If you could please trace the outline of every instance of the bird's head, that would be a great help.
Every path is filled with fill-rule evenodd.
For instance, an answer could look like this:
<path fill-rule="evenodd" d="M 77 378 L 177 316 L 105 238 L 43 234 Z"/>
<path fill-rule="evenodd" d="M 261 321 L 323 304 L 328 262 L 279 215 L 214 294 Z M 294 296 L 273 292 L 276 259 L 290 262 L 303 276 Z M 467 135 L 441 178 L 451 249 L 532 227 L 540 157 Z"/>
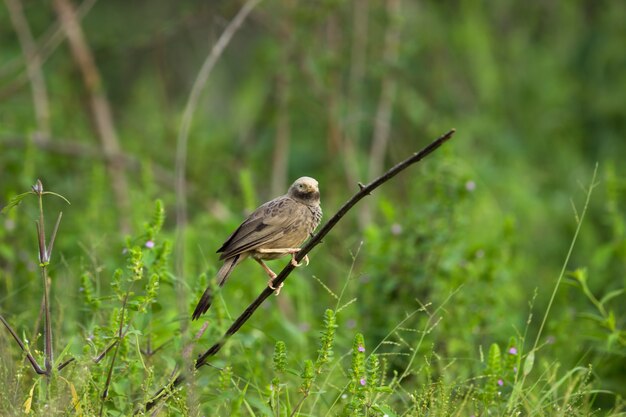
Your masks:
<path fill-rule="evenodd" d="M 290 187 L 288 191 L 288 196 L 298 201 L 300 201 L 306 204 L 319 204 L 320 196 L 318 182 L 314 178 L 308 177 L 301 177 L 294 182 Z"/>

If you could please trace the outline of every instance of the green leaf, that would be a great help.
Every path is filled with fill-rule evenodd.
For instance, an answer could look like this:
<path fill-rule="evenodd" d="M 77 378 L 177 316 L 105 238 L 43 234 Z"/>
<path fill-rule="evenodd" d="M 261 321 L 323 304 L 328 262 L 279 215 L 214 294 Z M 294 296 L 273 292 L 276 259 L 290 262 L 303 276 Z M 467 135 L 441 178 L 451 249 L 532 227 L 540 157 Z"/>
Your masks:
<path fill-rule="evenodd" d="M 375 403 L 372 407 L 372 409 L 390 417 L 397 417 L 397 415 L 388 405 L 384 404 L 379 405 Z"/>
<path fill-rule="evenodd" d="M 64 348 L 61 353 L 56 356 L 55 366 L 56 364 L 57 366 L 63 362 L 65 361 L 63 360 L 68 353 L 71 347 L 71 343 L 70 341 Z"/>
<path fill-rule="evenodd" d="M 614 310 L 610 310 L 607 318 L 605 323 L 608 329 L 614 332 L 616 328 L 616 322 L 615 315 L 613 311 Z"/>
<path fill-rule="evenodd" d="M 600 304 L 604 305 L 605 303 L 614 298 L 624 293 L 625 289 L 619 289 L 608 292 L 600 301 Z"/>
<path fill-rule="evenodd" d="M 488 373 L 494 376 L 500 376 L 501 372 L 501 351 L 498 344 L 494 343 L 490 347 L 488 355 L 487 365 Z"/>
<path fill-rule="evenodd" d="M 274 368 L 275 372 L 280 373 L 284 373 L 286 370 L 286 362 L 287 352 L 285 343 L 282 341 L 277 341 L 275 345 L 275 349 L 273 358 Z"/>
<path fill-rule="evenodd" d="M 534 365 L 535 357 L 534 350 L 532 350 L 527 356 L 524 362 L 523 370 L 524 376 L 527 376 L 531 371 Z"/>
<path fill-rule="evenodd" d="M 246 384 L 237 397 L 232 403 L 231 411 L 231 415 L 233 416 L 237 416 L 241 415 L 241 407 L 245 399 L 245 396 L 249 385 L 247 384 Z"/>
<path fill-rule="evenodd" d="M 57 193 L 49 191 L 48 191 L 41 193 L 44 195 L 49 194 L 57 197 L 62 199 L 63 200 L 69 205 L 71 205 L 71 204 L 68 199 L 67 199 L 63 196 Z"/>
<path fill-rule="evenodd" d="M 584 312 L 579 314 L 579 315 L 581 318 L 585 318 L 599 323 L 603 323 L 605 319 L 603 316 L 597 314 Z"/>
<path fill-rule="evenodd" d="M 29 195 L 34 194 L 32 191 L 30 191 L 18 195 L 10 199 L 6 206 L 1 209 L 0 213 L 5 214 L 11 209 L 16 206 L 19 205 L 24 198 Z"/>

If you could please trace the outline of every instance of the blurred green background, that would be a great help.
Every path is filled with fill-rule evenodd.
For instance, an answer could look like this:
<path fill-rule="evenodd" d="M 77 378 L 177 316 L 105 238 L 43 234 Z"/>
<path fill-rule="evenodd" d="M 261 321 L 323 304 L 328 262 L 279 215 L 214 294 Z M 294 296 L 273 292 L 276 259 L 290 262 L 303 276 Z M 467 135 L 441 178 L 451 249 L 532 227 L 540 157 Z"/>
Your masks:
<path fill-rule="evenodd" d="M 594 168 L 598 163 L 597 185 L 567 271 L 587 267 L 588 287 L 597 299 L 625 287 L 626 119 L 626 3 L 619 1 L 459 1 L 374 0 L 262 1 L 250 14 L 220 56 L 200 94 L 188 135 L 185 172 L 187 225 L 177 229 L 175 161 L 185 106 L 200 68 L 221 34 L 244 3 L 237 1 L 90 1 L 72 4 L 82 15 L 83 49 L 73 53 L 57 16 L 67 2 L 5 0 L 0 16 L 0 207 L 41 179 L 45 187 L 68 198 L 70 206 L 55 198 L 44 200 L 49 226 L 59 210 L 64 212 L 51 271 L 57 344 L 80 351 L 92 328 L 106 319 L 83 303 L 81 276 L 87 275 L 106 304 L 113 269 L 124 264 L 123 250 L 129 243 L 142 245 L 143 224 L 152 216 L 155 198 L 163 200 L 166 211 L 164 240 L 183 236 L 184 253 L 175 252 L 158 303 L 163 325 L 154 337 L 165 341 L 178 332 L 207 281 L 219 265 L 214 251 L 252 208 L 283 192 L 293 180 L 305 174 L 319 179 L 325 220 L 364 183 L 454 126 L 457 135 L 439 151 L 385 185 L 354 209 L 310 255 L 312 265 L 294 272 L 280 297 L 271 300 L 243 329 L 244 339 L 270 357 L 275 339 L 285 340 L 290 349 L 312 352 L 322 312 L 336 301 L 313 276 L 339 294 L 355 261 L 343 300 L 358 298 L 339 316 L 339 336 L 349 341 L 356 327 L 374 347 L 410 312 L 429 302 L 436 308 L 451 296 L 427 345 L 448 368 L 453 378 L 470 378 L 480 368 L 479 351 L 522 335 L 532 310 L 526 343 L 533 341 L 574 234 Z M 603 305 L 604 316 L 570 276 L 559 290 L 541 340 L 543 362 L 563 364 L 564 369 L 592 364 L 596 388 L 626 395 L 625 300 L 623 292 Z M 42 295 L 37 270 L 35 226 L 37 207 L 34 198 L 0 217 L 0 312 L 21 331 L 32 332 Z M 253 262 L 241 266 L 223 291 L 227 314 L 236 315 L 264 288 L 265 276 Z M 75 53 L 91 55 L 94 64 L 89 73 L 101 80 L 89 85 Z M 2 356 L 20 356 L 6 334 L 1 335 Z M 597 394 L 596 407 L 611 407 L 614 395 Z M 120 148 L 108 159 L 105 142 L 116 137 Z M 101 128 L 102 107 L 94 111 L 94 101 L 111 109 Z"/>

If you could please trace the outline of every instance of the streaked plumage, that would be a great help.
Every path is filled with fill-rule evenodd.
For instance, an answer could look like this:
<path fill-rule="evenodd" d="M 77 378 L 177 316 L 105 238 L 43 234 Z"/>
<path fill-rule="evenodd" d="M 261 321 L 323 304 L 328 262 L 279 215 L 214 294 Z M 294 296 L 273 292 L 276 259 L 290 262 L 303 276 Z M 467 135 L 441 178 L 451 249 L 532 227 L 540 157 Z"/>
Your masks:
<path fill-rule="evenodd" d="M 270 277 L 268 284 L 273 289 L 271 282 L 276 275 L 262 261 L 276 259 L 287 254 L 294 254 L 313 232 L 320 223 L 322 215 L 318 183 L 315 179 L 308 177 L 301 177 L 292 184 L 287 193 L 264 204 L 255 210 L 233 233 L 217 251 L 224 263 L 216 275 L 217 284 L 222 287 L 236 266 L 245 259 L 250 256 L 262 265 Z M 212 296 L 210 287 L 205 290 L 192 316 L 194 320 L 198 318 L 208 310 L 212 301 Z"/>

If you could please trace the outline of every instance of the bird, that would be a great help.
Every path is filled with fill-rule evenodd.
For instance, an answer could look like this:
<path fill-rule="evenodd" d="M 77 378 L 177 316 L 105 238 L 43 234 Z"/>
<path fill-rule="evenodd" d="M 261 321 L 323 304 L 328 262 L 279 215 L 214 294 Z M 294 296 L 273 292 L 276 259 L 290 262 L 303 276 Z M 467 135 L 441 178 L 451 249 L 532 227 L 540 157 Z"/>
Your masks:
<path fill-rule="evenodd" d="M 277 275 L 262 261 L 277 259 L 288 254 L 292 256 L 291 263 L 295 266 L 301 266 L 295 260 L 295 256 L 299 251 L 301 246 L 314 231 L 321 222 L 322 214 L 318 181 L 313 178 L 305 176 L 297 179 L 289 188 L 286 194 L 267 202 L 254 210 L 228 238 L 216 252 L 220 254 L 219 259 L 225 261 L 215 276 L 218 286 L 222 287 L 236 266 L 249 256 L 261 265 L 269 277 L 267 286 L 278 294 L 283 284 L 277 287 L 272 284 Z M 210 285 L 202 295 L 192 315 L 192 320 L 196 320 L 208 310 L 212 302 L 212 289 Z M 309 265 L 308 255 L 303 258 L 304 264 Z"/>

